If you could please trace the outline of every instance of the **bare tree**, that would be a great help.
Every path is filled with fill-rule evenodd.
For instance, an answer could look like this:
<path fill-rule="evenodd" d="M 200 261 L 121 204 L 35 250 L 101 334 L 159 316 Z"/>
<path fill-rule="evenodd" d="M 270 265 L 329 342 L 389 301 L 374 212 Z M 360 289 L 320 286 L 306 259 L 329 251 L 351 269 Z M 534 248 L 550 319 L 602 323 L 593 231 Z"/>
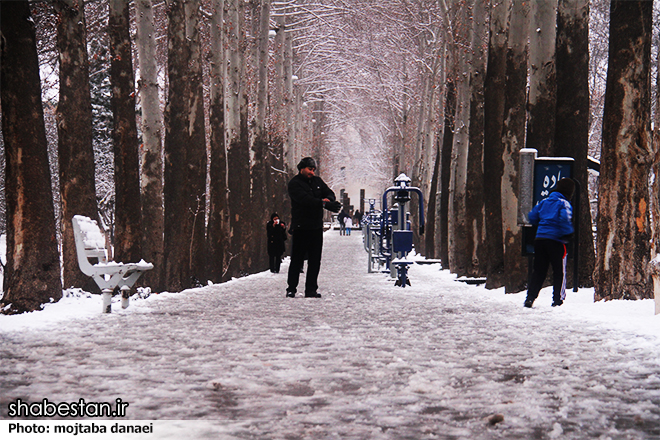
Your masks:
<path fill-rule="evenodd" d="M 503 165 L 500 185 L 501 193 L 501 221 L 504 269 L 503 279 L 506 292 L 519 292 L 525 288 L 527 280 L 527 269 L 526 260 L 521 257 L 522 241 L 522 233 L 517 223 L 518 188 L 519 150 L 525 146 L 525 113 L 528 51 L 527 36 L 529 7 L 527 2 L 514 0 L 512 6 L 508 39 L 504 116 L 502 138 L 503 143 L 501 160 Z"/>
<path fill-rule="evenodd" d="M 542 157 L 553 154 L 553 148 L 555 129 L 555 114 L 557 95 L 555 50 L 557 15 L 557 0 L 529 1 L 530 9 L 529 32 L 529 71 L 530 69 L 527 127 L 527 147 L 537 149 Z"/>
<path fill-rule="evenodd" d="M 165 112 L 164 233 L 164 253 L 165 287 L 169 290 L 179 291 L 196 285 L 203 275 L 202 271 L 206 265 L 203 258 L 204 249 L 206 156 L 204 129 L 204 114 L 201 90 L 201 54 L 199 48 L 199 36 L 197 32 L 198 1 L 186 2 L 174 0 L 168 2 L 168 69 L 169 89 L 168 100 Z"/>
<path fill-rule="evenodd" d="M 11 314 L 37 310 L 45 303 L 59 300 L 62 296 L 62 286 L 60 276 L 60 262 L 57 244 L 54 212 L 41 93 L 35 31 L 27 1 L 0 3 L 0 24 L 3 38 L 0 65 L 0 95 L 6 163 L 7 234 L 7 261 L 4 286 L 5 293 L 2 300 L 2 313 Z"/>
<path fill-rule="evenodd" d="M 111 75 L 112 93 L 111 104 L 113 112 L 113 132 L 115 175 L 115 213 L 114 256 L 116 261 L 129 262 L 138 262 L 142 257 L 142 233 L 138 147 L 135 101 L 135 90 L 129 24 L 129 3 L 123 0 L 109 0 L 109 35 L 111 59 Z"/>
<path fill-rule="evenodd" d="M 163 179 L 162 140 L 163 130 L 160 107 L 159 90 L 157 79 L 158 69 L 156 55 L 156 39 L 152 0 L 136 0 L 136 17 L 137 29 L 136 42 L 140 71 L 139 88 L 141 108 L 141 125 L 142 137 L 141 160 L 142 167 L 141 176 L 142 224 L 143 228 L 142 251 L 145 260 L 154 264 L 154 269 L 143 274 L 142 282 L 158 291 L 162 290 L 163 242 Z"/>
<path fill-rule="evenodd" d="M 502 226 L 501 182 L 504 168 L 502 144 L 505 99 L 507 38 L 511 1 L 502 1 L 492 5 L 490 20 L 490 30 L 487 69 L 485 82 L 484 101 L 485 122 L 484 131 L 484 180 L 485 220 L 487 235 L 487 249 L 486 258 L 488 263 L 486 288 L 498 288 L 504 286 L 504 256 Z"/>
<path fill-rule="evenodd" d="M 599 186 L 597 254 L 597 262 L 594 276 L 596 300 L 627 299 L 652 298 L 652 288 L 647 267 L 650 256 L 649 193 L 649 173 L 655 157 L 650 133 L 650 67 L 652 16 L 653 3 L 648 1 L 625 1 L 615 0 L 611 2 L 610 27 L 610 44 L 603 128 L 603 140 Z"/>
<path fill-rule="evenodd" d="M 94 179 L 94 155 L 92 143 L 92 116 L 84 9 L 82 0 L 59 0 L 54 3 L 58 15 L 57 26 L 60 72 L 59 103 L 57 109 L 58 149 L 60 192 L 62 204 L 61 220 L 62 248 L 63 285 L 67 287 L 77 286 L 89 291 L 98 291 L 98 288 L 91 278 L 81 272 L 78 263 L 72 226 L 73 215 L 83 215 L 94 219 L 98 218 Z"/>
<path fill-rule="evenodd" d="M 211 29 L 211 56 L 209 122 L 210 132 L 210 150 L 209 214 L 207 234 L 209 249 L 209 278 L 216 283 L 225 280 L 228 262 L 229 240 L 229 218 L 227 192 L 227 157 L 225 137 L 225 117 L 224 86 L 226 74 L 226 56 L 224 48 L 224 30 L 223 26 L 224 8 L 224 0 L 214 0 L 212 4 Z"/>
<path fill-rule="evenodd" d="M 592 276 L 595 262 L 594 241 L 592 230 L 592 218 L 589 203 L 587 158 L 589 149 L 589 35 L 589 2 L 585 0 L 561 0 L 558 6 L 556 54 L 557 88 L 556 123 L 554 146 L 554 154 L 561 157 L 571 157 L 575 159 L 573 175 L 581 185 L 579 229 L 579 278 L 576 282 L 582 286 L 593 286 Z"/>
<path fill-rule="evenodd" d="M 486 68 L 486 41 L 488 32 L 487 21 L 487 2 L 476 1 L 473 10 L 473 25 L 471 45 L 472 57 L 470 76 L 470 96 L 469 139 L 466 182 L 465 211 L 465 224 L 467 231 L 467 239 L 464 251 L 470 258 L 467 275 L 473 277 L 479 277 L 486 274 L 486 260 L 484 256 L 486 232 L 484 222 L 484 165 L 483 158 L 484 128 L 484 84 Z"/>

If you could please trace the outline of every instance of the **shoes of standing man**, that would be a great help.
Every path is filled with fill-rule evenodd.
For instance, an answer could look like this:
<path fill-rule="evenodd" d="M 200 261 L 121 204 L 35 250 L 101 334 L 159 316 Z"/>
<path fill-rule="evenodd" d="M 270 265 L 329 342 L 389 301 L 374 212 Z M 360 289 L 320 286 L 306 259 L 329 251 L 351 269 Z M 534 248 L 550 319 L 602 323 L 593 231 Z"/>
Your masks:
<path fill-rule="evenodd" d="M 286 293 L 286 297 L 289 298 L 294 298 L 295 296 L 295 292 L 293 292 L 287 291 Z"/>
<path fill-rule="evenodd" d="M 525 299 L 524 306 L 526 308 L 531 308 L 533 304 L 533 301 L 528 299 L 526 301 Z"/>
<path fill-rule="evenodd" d="M 559 300 L 555 302 L 553 302 L 552 307 L 562 306 L 561 305 L 563 304 L 563 300 Z"/>
<path fill-rule="evenodd" d="M 315 292 L 316 293 L 306 293 L 305 296 L 307 298 L 319 298 L 323 297 L 319 293 Z"/>

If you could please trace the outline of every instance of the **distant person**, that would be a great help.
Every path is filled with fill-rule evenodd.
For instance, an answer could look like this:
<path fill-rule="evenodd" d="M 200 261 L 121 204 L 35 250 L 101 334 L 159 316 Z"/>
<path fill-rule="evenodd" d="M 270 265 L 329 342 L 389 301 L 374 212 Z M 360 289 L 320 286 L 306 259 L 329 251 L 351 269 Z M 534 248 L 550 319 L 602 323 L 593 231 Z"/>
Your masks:
<path fill-rule="evenodd" d="M 352 219 L 350 216 L 346 216 L 345 220 L 344 218 L 345 230 L 346 232 L 344 233 L 348 236 L 350 236 L 353 225 Z"/>
<path fill-rule="evenodd" d="M 354 223 L 359 227 L 361 227 L 361 225 L 363 214 L 358 210 L 357 209 L 354 215 Z"/>
<path fill-rule="evenodd" d="M 342 210 L 337 217 L 337 220 L 339 224 L 340 228 L 340 236 L 342 236 L 346 235 L 346 231 L 345 220 L 348 215 L 347 214 L 344 210 Z"/>
<path fill-rule="evenodd" d="M 336 213 L 341 209 L 341 204 L 336 201 L 334 193 L 319 176 L 315 176 L 316 164 L 312 157 L 304 157 L 297 166 L 299 173 L 288 182 L 288 192 L 291 202 L 291 225 L 290 230 L 292 236 L 291 262 L 289 267 L 286 293 L 286 297 L 293 298 L 297 291 L 301 271 L 305 257 L 308 259 L 305 288 L 305 297 L 312 298 L 322 298 L 318 291 L 317 279 L 320 269 L 323 241 L 323 212 L 324 208 Z"/>
<path fill-rule="evenodd" d="M 529 219 L 532 224 L 538 227 L 535 239 L 533 270 L 524 306 L 531 308 L 539 293 L 545 280 L 548 268 L 551 264 L 553 271 L 553 307 L 562 305 L 565 298 L 566 276 L 565 272 L 567 255 L 566 244 L 573 233 L 571 199 L 575 189 L 575 184 L 572 179 L 564 178 L 557 183 L 555 190 L 548 197 L 537 204 L 529 214 Z"/>
<path fill-rule="evenodd" d="M 282 257 L 285 251 L 285 241 L 287 240 L 286 227 L 285 223 L 280 220 L 277 213 L 273 213 L 271 216 L 271 220 L 267 223 L 267 238 L 268 240 L 267 249 L 269 257 L 269 265 L 271 273 L 279 273 Z"/>

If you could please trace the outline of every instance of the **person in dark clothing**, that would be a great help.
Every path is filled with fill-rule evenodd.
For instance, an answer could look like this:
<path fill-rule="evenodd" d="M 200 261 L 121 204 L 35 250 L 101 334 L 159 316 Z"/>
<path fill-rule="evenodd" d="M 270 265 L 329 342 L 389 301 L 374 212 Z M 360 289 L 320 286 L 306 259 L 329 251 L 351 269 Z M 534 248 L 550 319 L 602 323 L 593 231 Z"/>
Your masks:
<path fill-rule="evenodd" d="M 337 220 L 339 224 L 340 228 L 340 235 L 342 236 L 346 235 L 346 229 L 345 220 L 348 215 L 344 210 L 342 210 L 337 217 Z"/>
<path fill-rule="evenodd" d="M 340 203 L 336 201 L 334 192 L 330 189 L 320 177 L 315 176 L 316 164 L 312 157 L 304 157 L 297 166 L 299 173 L 291 179 L 288 185 L 288 192 L 291 202 L 291 222 L 290 231 L 292 235 L 291 261 L 288 273 L 286 296 L 291 298 L 295 296 L 303 263 L 306 255 L 308 261 L 305 288 L 305 297 L 320 298 L 321 296 L 317 291 L 318 287 L 317 280 L 320 268 L 323 240 L 323 208 L 337 213 L 341 207 Z"/>
<path fill-rule="evenodd" d="M 280 220 L 277 213 L 273 213 L 271 216 L 271 220 L 266 225 L 268 242 L 267 249 L 269 257 L 269 265 L 271 273 L 279 273 L 282 256 L 285 250 L 285 241 L 287 240 L 286 227 L 285 223 Z"/>
<path fill-rule="evenodd" d="M 565 178 L 559 180 L 555 189 L 548 197 L 537 204 L 529 214 L 529 219 L 532 224 L 538 226 L 534 246 L 534 254 L 533 271 L 524 306 L 531 308 L 541 289 L 546 277 L 548 267 L 552 265 L 553 273 L 553 307 L 562 305 L 565 298 L 566 276 L 566 244 L 573 233 L 571 199 L 576 186 L 573 180 Z"/>

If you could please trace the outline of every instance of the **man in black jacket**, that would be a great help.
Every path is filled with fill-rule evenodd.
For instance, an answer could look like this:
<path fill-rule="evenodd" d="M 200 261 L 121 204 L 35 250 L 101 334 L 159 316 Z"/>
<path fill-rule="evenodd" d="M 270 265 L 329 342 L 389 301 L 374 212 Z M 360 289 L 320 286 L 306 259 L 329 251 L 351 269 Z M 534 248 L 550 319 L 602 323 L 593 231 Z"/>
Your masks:
<path fill-rule="evenodd" d="M 299 173 L 291 179 L 288 185 L 288 192 L 291 202 L 291 224 L 290 231 L 293 237 L 292 241 L 291 260 L 288 275 L 288 284 L 286 296 L 291 298 L 295 296 L 303 263 L 306 255 L 308 262 L 305 287 L 305 297 L 320 298 L 321 296 L 317 291 L 318 287 L 317 280 L 320 268 L 323 240 L 323 208 L 336 212 L 342 207 L 340 203 L 336 201 L 334 192 L 330 189 L 320 177 L 315 176 L 316 164 L 312 157 L 304 157 L 297 166 Z"/>

